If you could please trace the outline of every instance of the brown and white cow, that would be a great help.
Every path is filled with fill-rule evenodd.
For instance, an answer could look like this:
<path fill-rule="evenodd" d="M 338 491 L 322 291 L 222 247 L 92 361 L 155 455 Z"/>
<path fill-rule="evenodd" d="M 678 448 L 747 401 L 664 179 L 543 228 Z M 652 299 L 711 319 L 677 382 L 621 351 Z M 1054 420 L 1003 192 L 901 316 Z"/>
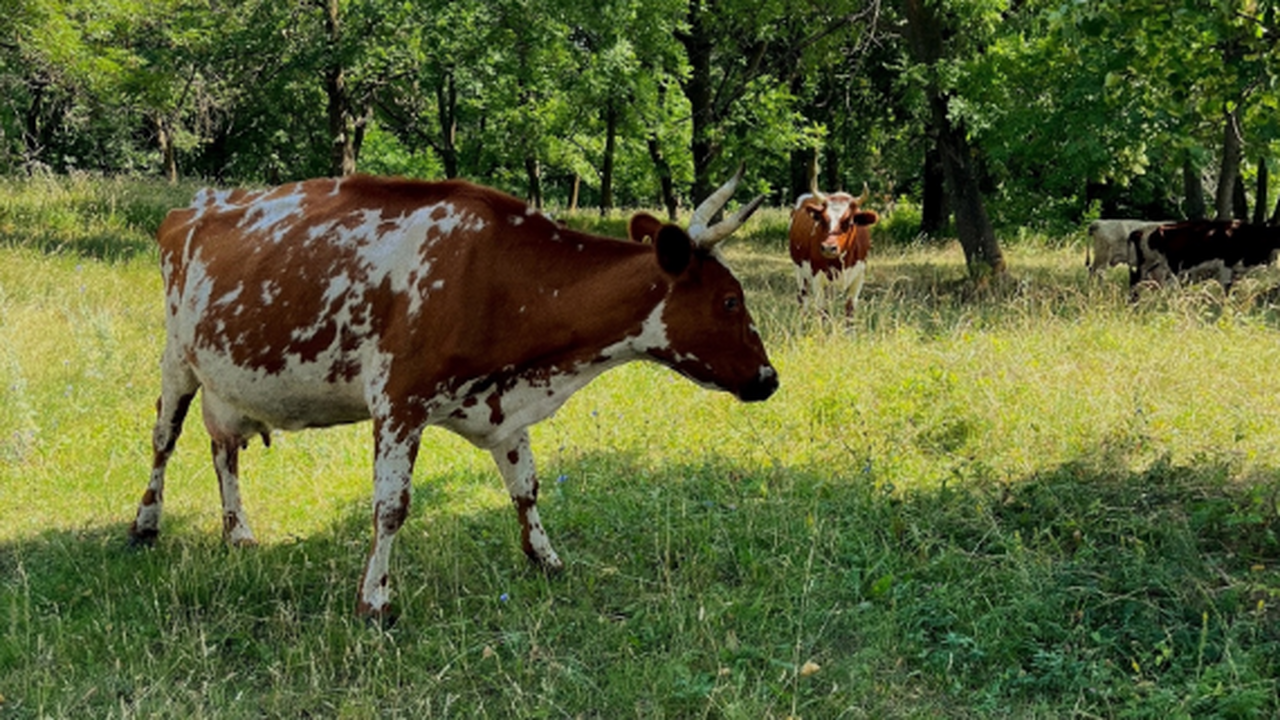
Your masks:
<path fill-rule="evenodd" d="M 807 309 L 811 297 L 822 307 L 825 302 L 826 286 L 835 285 L 840 297 L 845 297 L 845 314 L 850 316 L 856 304 L 866 275 L 866 259 L 870 246 L 870 226 L 878 221 L 878 215 L 873 211 L 860 209 L 868 196 L 866 188 L 859 199 L 844 191 L 825 195 L 815 189 L 799 197 L 792 212 L 789 234 L 790 255 L 795 267 L 799 303 Z"/>
<path fill-rule="evenodd" d="M 727 220 L 708 225 L 742 178 L 740 172 L 697 210 L 688 231 L 644 215 L 632 218 L 633 235 L 650 234 L 654 244 L 592 236 L 560 226 L 509 195 L 462 181 L 429 182 L 361 176 L 307 181 L 263 191 L 200 191 L 190 207 L 170 212 L 157 233 L 166 295 L 166 335 L 151 476 L 129 533 L 135 542 L 152 543 L 159 530 L 166 466 L 195 393 L 203 387 L 203 412 L 221 492 L 224 539 L 233 544 L 255 544 L 240 498 L 237 455 L 255 435 L 373 419 L 374 434 L 373 543 L 359 589 L 358 611 L 376 616 L 389 608 L 388 559 L 392 543 L 409 510 L 411 477 L 423 429 L 437 424 L 492 452 L 521 522 L 523 549 L 530 559 L 549 570 L 563 566 L 538 519 L 538 482 L 527 427 L 553 413 L 568 397 L 604 371 L 634 360 L 654 360 L 706 387 L 728 391 L 744 401 L 765 400 L 776 390 L 778 378 L 745 305 L 742 287 L 723 262 L 716 247 L 758 207 L 761 197 Z"/>

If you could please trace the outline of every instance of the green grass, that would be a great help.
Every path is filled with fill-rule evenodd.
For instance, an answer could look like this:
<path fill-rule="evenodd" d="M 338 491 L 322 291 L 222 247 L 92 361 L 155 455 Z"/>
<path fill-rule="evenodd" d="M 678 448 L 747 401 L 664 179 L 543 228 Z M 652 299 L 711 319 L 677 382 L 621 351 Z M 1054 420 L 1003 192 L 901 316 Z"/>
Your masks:
<path fill-rule="evenodd" d="M 153 551 L 128 552 L 123 537 L 146 481 L 162 317 L 159 281 L 149 237 L 166 207 L 184 202 L 192 188 L 81 179 L 74 182 L 6 182 L 0 189 L 0 717 L 844 717 L 1256 717 L 1280 714 L 1280 400 L 1277 273 L 1261 272 L 1227 297 L 1211 286 L 1149 294 L 1131 305 L 1120 271 L 1089 284 L 1079 238 L 1025 239 L 1007 245 L 1013 280 L 978 292 L 968 285 L 955 245 L 875 247 L 862 303 L 850 323 L 799 314 L 784 246 L 785 212 L 763 213 L 728 249 L 783 381 L 774 399 L 751 406 L 700 389 L 657 366 L 631 365 L 600 377 L 532 433 L 541 468 L 543 518 L 567 570 L 548 579 L 524 562 L 515 515 L 487 455 L 440 430 L 426 433 L 415 479 L 413 511 L 392 557 L 399 622 L 383 630 L 354 618 L 355 587 L 369 541 L 370 430 L 367 424 L 276 436 L 269 451 L 256 444 L 242 458 L 247 508 L 262 547 L 242 552 L 221 546 L 217 492 L 196 407 L 170 468 L 163 536 Z"/>

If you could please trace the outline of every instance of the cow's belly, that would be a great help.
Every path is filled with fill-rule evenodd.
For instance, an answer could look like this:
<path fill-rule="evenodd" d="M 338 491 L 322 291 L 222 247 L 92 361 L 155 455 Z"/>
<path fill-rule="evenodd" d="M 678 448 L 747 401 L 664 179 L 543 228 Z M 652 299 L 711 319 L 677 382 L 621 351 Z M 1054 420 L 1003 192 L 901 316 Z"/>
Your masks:
<path fill-rule="evenodd" d="M 467 388 L 457 397 L 440 399 L 430 423 L 446 428 L 463 437 L 478 447 L 487 449 L 503 444 L 515 433 L 552 415 L 575 392 L 617 362 L 584 366 L 574 371 L 513 378 L 505 381 L 494 387 L 488 386 L 481 390 Z"/>
<path fill-rule="evenodd" d="M 366 420 L 370 414 L 363 387 L 358 375 L 349 379 L 333 376 L 330 363 L 293 363 L 276 372 L 240 367 L 225 356 L 208 350 L 198 350 L 188 359 L 206 394 L 215 396 L 227 409 L 270 429 L 295 430 L 311 427 L 322 427 Z"/>

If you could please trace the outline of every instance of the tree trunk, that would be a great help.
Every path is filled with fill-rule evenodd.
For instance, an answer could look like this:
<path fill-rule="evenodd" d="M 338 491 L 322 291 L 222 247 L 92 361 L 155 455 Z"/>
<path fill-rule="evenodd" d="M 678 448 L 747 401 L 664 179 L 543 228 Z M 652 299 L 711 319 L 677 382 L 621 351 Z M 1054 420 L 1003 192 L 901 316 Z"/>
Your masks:
<path fill-rule="evenodd" d="M 938 237 L 945 229 L 949 215 L 949 203 L 946 195 L 945 174 L 943 170 L 940 153 L 935 145 L 926 151 L 924 166 L 920 233 L 928 237 Z"/>
<path fill-rule="evenodd" d="M 809 192 L 816 186 L 818 167 L 818 146 L 796 147 L 790 151 L 788 174 L 788 196 L 784 200 L 784 204 L 791 206 L 800 196 Z M 791 77 L 789 87 L 791 95 L 798 98 L 804 96 L 806 73 L 796 72 Z M 817 113 L 811 109 L 805 116 L 813 119 Z"/>
<path fill-rule="evenodd" d="M 176 184 L 178 180 L 178 174 L 175 149 L 173 145 L 173 140 L 168 121 L 162 116 L 157 116 L 155 120 L 159 147 L 161 152 L 164 176 L 170 184 Z"/>
<path fill-rule="evenodd" d="M 531 205 L 540 211 L 543 207 L 543 200 L 540 171 L 540 165 L 538 159 L 532 155 L 528 155 L 525 159 L 525 166 L 528 182 L 528 200 Z"/>
<path fill-rule="evenodd" d="M 925 92 L 930 106 L 931 134 L 936 140 L 959 240 L 965 252 L 967 269 L 971 278 L 981 280 L 990 275 L 1003 275 L 1006 269 L 1004 259 L 983 203 L 971 149 L 963 128 L 953 123 L 948 114 L 948 98 L 937 85 L 937 67 L 942 59 L 943 38 L 947 30 L 933 5 L 926 6 L 926 0 L 904 0 L 908 39 L 915 59 L 928 66 L 929 78 Z"/>
<path fill-rule="evenodd" d="M 23 161 L 29 174 L 32 169 L 32 163 L 37 162 L 42 153 L 41 128 L 40 118 L 43 112 L 45 93 L 48 84 L 41 79 L 29 80 L 27 84 L 30 92 L 31 100 L 25 112 L 25 119 L 23 136 L 24 154 Z"/>
<path fill-rule="evenodd" d="M 341 25 L 339 0 L 323 0 L 329 48 L 328 67 L 324 70 L 325 89 L 328 100 L 328 128 L 331 142 L 330 165 L 330 176 L 345 176 L 355 172 L 354 131 L 344 69 L 341 63 L 340 43 L 341 39 Z"/>
<path fill-rule="evenodd" d="M 712 43 L 703 22 L 704 11 L 702 2 L 690 2 L 688 16 L 688 32 L 677 35 L 684 46 L 689 64 L 689 77 L 683 83 L 686 96 L 689 100 L 692 117 L 692 132 L 691 149 L 693 158 L 694 174 L 692 196 L 697 203 L 710 195 L 713 189 L 710 177 L 710 167 L 717 150 L 710 136 L 714 115 L 711 71 Z"/>
<path fill-rule="evenodd" d="M 447 178 L 456 178 L 459 174 L 459 155 L 456 144 L 457 126 L 457 93 L 453 68 L 449 67 L 443 70 L 440 80 L 436 83 L 437 115 L 440 128 L 440 141 L 436 149 L 442 160 Z"/>
<path fill-rule="evenodd" d="M 576 212 L 578 208 L 580 190 L 581 176 L 575 172 L 572 179 L 569 207 L 569 212 Z"/>
<path fill-rule="evenodd" d="M 1239 109 L 1226 112 L 1224 119 L 1221 166 L 1215 198 L 1215 210 L 1217 219 L 1232 219 L 1234 208 L 1233 198 L 1240 167 L 1242 139 L 1239 126 Z"/>
<path fill-rule="evenodd" d="M 675 192 L 673 174 L 670 166 L 666 159 L 656 132 L 651 132 L 647 139 L 649 153 L 659 179 L 663 203 L 667 211 L 669 221 L 675 223 L 678 217 L 679 201 Z"/>
<path fill-rule="evenodd" d="M 1203 186 L 1199 169 L 1193 165 L 1191 154 L 1188 150 L 1184 155 L 1182 168 L 1185 205 L 1184 210 L 1187 219 L 1195 220 L 1207 218 L 1207 208 L 1205 203 Z"/>
<path fill-rule="evenodd" d="M 606 104 L 605 110 L 606 132 L 604 154 L 602 162 L 600 194 L 600 213 L 603 217 L 614 206 L 613 189 L 614 167 L 616 151 L 616 141 L 618 118 L 618 111 L 614 100 L 609 100 Z"/>
<path fill-rule="evenodd" d="M 981 279 L 991 275 L 1002 275 L 1005 271 L 1005 263 L 984 205 L 969 145 L 962 129 L 953 125 L 947 115 L 946 98 L 934 93 L 930 101 L 948 193 L 951 200 L 958 238 L 964 250 L 969 273 L 972 278 Z"/>
<path fill-rule="evenodd" d="M 373 120 L 373 106 L 370 104 L 365 106 L 363 111 L 360 116 L 354 123 L 353 127 L 351 147 L 352 155 L 352 171 L 353 173 L 358 165 L 364 140 L 369 123 Z"/>
<path fill-rule="evenodd" d="M 1242 174 L 1237 173 L 1233 188 L 1232 209 L 1232 218 L 1241 221 L 1247 221 L 1249 213 L 1246 190 Z"/>
<path fill-rule="evenodd" d="M 857 189 L 845 187 L 840 178 L 840 154 L 836 146 L 832 143 L 828 143 L 823 148 L 822 155 L 820 188 L 825 188 L 832 192 L 844 190 L 854 191 Z M 817 167 L 814 172 L 817 174 Z"/>
<path fill-rule="evenodd" d="M 787 199 L 787 204 L 791 205 L 802 195 L 810 192 L 816 183 L 818 171 L 817 148 L 808 147 L 793 150 L 790 155 L 790 172 L 789 185 L 790 195 Z"/>
<path fill-rule="evenodd" d="M 1261 156 L 1259 160 L 1254 212 L 1252 224 L 1262 226 L 1266 221 L 1267 200 L 1269 189 L 1269 168 L 1266 156 Z"/>

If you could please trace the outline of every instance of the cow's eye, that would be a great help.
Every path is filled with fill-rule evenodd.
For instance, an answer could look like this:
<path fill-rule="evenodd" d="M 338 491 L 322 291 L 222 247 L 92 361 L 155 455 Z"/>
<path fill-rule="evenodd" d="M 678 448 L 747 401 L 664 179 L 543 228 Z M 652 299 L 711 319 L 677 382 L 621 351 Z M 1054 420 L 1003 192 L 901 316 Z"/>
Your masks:
<path fill-rule="evenodd" d="M 741 301 L 735 296 L 729 296 L 724 301 L 724 307 L 727 312 L 733 313 L 738 311 L 741 306 Z"/>

